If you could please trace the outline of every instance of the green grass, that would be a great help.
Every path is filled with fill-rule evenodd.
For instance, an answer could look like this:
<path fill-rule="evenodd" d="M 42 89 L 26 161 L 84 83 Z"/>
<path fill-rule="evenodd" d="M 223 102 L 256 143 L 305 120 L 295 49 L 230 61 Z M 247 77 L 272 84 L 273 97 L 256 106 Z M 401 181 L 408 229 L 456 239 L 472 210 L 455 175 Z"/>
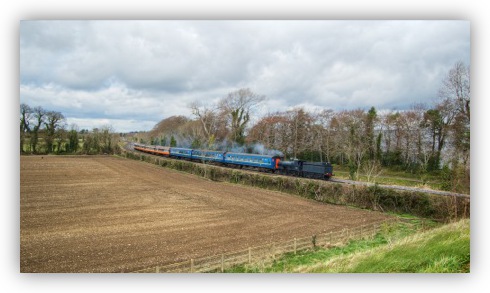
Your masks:
<path fill-rule="evenodd" d="M 295 255 L 291 253 L 284 255 L 272 263 L 264 265 L 247 265 L 235 267 L 225 272 L 248 273 L 286 272 L 307 273 L 438 273 L 464 273 L 469 272 L 470 258 L 470 243 L 469 220 L 467 219 L 423 232 L 417 232 L 421 224 L 416 218 L 404 223 L 399 223 L 394 226 L 387 227 L 373 239 L 369 239 L 351 242 L 346 246 L 328 249 L 318 249 L 314 251 L 304 251 Z"/>
<path fill-rule="evenodd" d="M 460 222 L 452 224 L 433 230 L 395 241 L 389 245 L 385 245 L 371 250 L 346 256 L 334 258 L 326 262 L 317 264 L 304 270 L 306 272 L 316 272 L 373 273 L 389 273 L 393 272 L 400 273 L 456 273 L 469 272 L 470 256 L 470 243 L 469 220 L 461 220 Z"/>
<path fill-rule="evenodd" d="M 375 182 L 379 184 L 390 185 L 398 185 L 412 187 L 428 188 L 438 190 L 442 190 L 443 185 L 440 177 L 436 175 L 432 174 L 414 174 L 406 172 L 398 171 L 394 171 L 387 168 L 383 168 L 380 174 L 374 178 L 371 177 L 369 181 L 374 183 Z M 344 179 L 349 179 L 349 170 L 347 166 L 334 165 L 334 170 L 335 178 Z M 368 181 L 368 177 L 360 173 L 358 176 L 358 181 Z"/>

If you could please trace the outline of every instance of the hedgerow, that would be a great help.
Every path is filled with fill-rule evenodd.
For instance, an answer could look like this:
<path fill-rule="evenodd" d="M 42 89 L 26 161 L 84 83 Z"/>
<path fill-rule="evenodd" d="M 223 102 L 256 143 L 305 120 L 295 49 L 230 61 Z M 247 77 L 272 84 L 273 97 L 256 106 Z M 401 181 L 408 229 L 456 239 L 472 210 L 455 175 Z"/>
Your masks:
<path fill-rule="evenodd" d="M 346 205 L 370 210 L 403 214 L 409 214 L 441 221 L 449 221 L 462 218 L 470 218 L 470 199 L 463 197 L 439 195 L 422 192 L 383 188 L 377 185 L 372 186 L 344 184 L 326 181 L 283 176 L 270 176 L 270 174 L 245 172 L 239 169 L 225 168 L 213 165 L 146 155 L 134 152 L 124 151 L 123 156 L 127 158 L 143 161 L 164 167 L 200 176 L 215 181 L 240 184 L 283 192 L 330 204 Z"/>

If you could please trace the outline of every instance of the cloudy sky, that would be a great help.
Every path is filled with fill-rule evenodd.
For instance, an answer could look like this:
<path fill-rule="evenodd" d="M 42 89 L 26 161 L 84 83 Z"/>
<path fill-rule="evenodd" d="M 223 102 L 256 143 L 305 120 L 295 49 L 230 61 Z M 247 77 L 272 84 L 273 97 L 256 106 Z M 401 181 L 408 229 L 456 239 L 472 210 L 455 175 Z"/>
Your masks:
<path fill-rule="evenodd" d="M 20 21 L 20 102 L 62 112 L 67 118 L 68 124 L 75 123 L 82 129 L 111 125 L 119 132 L 149 130 L 160 120 L 175 115 L 192 116 L 188 106 L 193 101 L 212 103 L 234 90 L 246 88 L 267 97 L 258 114 L 286 110 L 300 105 L 311 110 L 326 108 L 337 110 L 375 107 L 379 109 L 407 109 L 414 103 L 433 103 L 443 77 L 458 60 L 470 65 L 470 21 L 183 21 Z"/>

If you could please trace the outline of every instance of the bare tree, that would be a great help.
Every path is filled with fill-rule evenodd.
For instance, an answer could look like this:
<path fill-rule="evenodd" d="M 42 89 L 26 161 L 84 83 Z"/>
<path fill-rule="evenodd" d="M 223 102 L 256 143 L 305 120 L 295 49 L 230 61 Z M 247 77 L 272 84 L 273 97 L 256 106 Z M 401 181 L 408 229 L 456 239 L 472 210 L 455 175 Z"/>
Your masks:
<path fill-rule="evenodd" d="M 331 161 L 331 154 L 333 149 L 332 136 L 332 132 L 331 123 L 334 116 L 334 111 L 330 109 L 325 109 L 319 113 L 316 117 L 317 122 L 319 125 L 318 131 L 319 131 L 318 135 L 319 139 L 318 143 L 319 143 L 318 147 L 321 152 L 320 160 L 323 161 L 323 154 L 327 162 Z"/>
<path fill-rule="evenodd" d="M 455 190 L 462 189 L 469 193 L 470 183 L 470 100 L 471 96 L 470 87 L 470 67 L 461 62 L 457 62 L 449 71 L 447 75 L 443 80 L 439 92 L 440 101 L 435 105 L 440 112 L 444 128 L 443 129 L 446 141 L 444 154 L 448 155 L 446 161 L 450 161 L 453 175 L 452 184 L 451 188 Z"/>
<path fill-rule="evenodd" d="M 228 122 L 230 126 L 230 139 L 235 142 L 241 145 L 245 142 L 245 130 L 252 114 L 252 110 L 265 100 L 265 96 L 254 93 L 249 88 L 244 88 L 230 93 L 219 101 L 219 108 L 228 118 Z"/>
<path fill-rule="evenodd" d="M 460 113 L 466 117 L 469 123 L 470 117 L 470 67 L 465 65 L 462 61 L 458 61 L 448 73 L 446 77 L 442 80 L 442 85 L 439 91 L 439 97 L 443 100 L 450 100 L 454 102 L 457 109 Z"/>
<path fill-rule="evenodd" d="M 377 114 L 375 107 L 371 107 L 369 111 L 365 115 L 365 138 L 368 150 L 369 159 L 374 160 L 375 158 L 375 137 L 374 130 L 378 119 Z"/>
<path fill-rule="evenodd" d="M 85 134 L 84 143 L 82 148 L 82 152 L 86 154 L 109 154 L 118 153 L 120 149 L 117 142 L 119 135 L 115 133 L 113 127 L 110 125 L 106 125 L 100 128 L 95 128 L 89 133 Z"/>
<path fill-rule="evenodd" d="M 397 118 L 397 113 L 391 111 L 387 113 L 386 113 L 382 119 L 381 119 L 383 127 L 383 133 L 382 137 L 384 138 L 385 152 L 385 154 L 389 154 L 393 152 L 394 148 L 393 147 L 394 136 L 396 127 L 395 122 Z"/>
<path fill-rule="evenodd" d="M 369 159 L 362 163 L 362 169 L 363 173 L 367 178 L 367 182 L 371 182 L 375 180 L 382 172 L 382 168 L 380 162 L 376 160 Z"/>
<path fill-rule="evenodd" d="M 205 134 L 209 138 L 211 134 L 211 129 L 213 128 L 214 124 L 213 117 L 214 119 L 214 111 L 202 105 L 203 104 L 197 101 L 193 101 L 189 106 L 189 108 L 191 108 L 193 115 L 195 115 L 199 120 L 200 121 Z"/>
<path fill-rule="evenodd" d="M 422 122 L 424 118 L 424 114 L 428 107 L 424 104 L 415 104 L 410 108 L 413 113 L 412 129 L 412 138 L 414 142 L 415 146 L 412 150 L 412 156 L 416 159 L 419 168 L 418 171 L 425 172 L 427 167 L 429 150 L 429 145 L 428 140 L 426 134 L 424 130 L 421 126 L 421 122 Z"/>
<path fill-rule="evenodd" d="M 52 153 L 53 151 L 53 146 L 55 138 L 56 133 L 62 126 L 63 121 L 64 122 L 65 118 L 63 114 L 59 112 L 54 111 L 50 111 L 45 113 L 45 120 L 44 122 L 45 126 L 46 134 L 45 138 L 47 151 L 48 153 Z"/>
<path fill-rule="evenodd" d="M 46 113 L 46 111 L 41 107 L 35 107 L 33 110 L 33 114 L 34 124 L 32 128 L 30 140 L 32 152 L 36 153 L 37 151 L 37 147 L 39 139 L 39 132 L 42 125 L 43 124 Z"/>
<path fill-rule="evenodd" d="M 294 158 L 297 158 L 299 153 L 301 153 L 308 149 L 311 149 L 312 143 L 311 135 L 312 133 L 312 129 L 313 117 L 307 112 L 302 108 L 296 108 L 285 113 L 288 118 L 289 128 L 291 132 L 291 135 L 289 139 L 291 152 Z"/>
<path fill-rule="evenodd" d="M 358 110 L 342 111 L 335 116 L 332 120 L 331 126 L 335 131 L 335 139 L 338 151 L 344 161 L 344 156 L 348 163 L 350 175 L 351 179 L 356 179 L 360 171 L 361 165 L 367 151 L 367 146 L 365 138 L 364 140 L 365 122 L 365 115 L 364 110 Z"/>
<path fill-rule="evenodd" d="M 285 113 L 275 113 L 273 114 L 269 114 L 261 119 L 251 128 L 247 137 L 247 142 L 252 143 L 260 143 L 264 145 L 267 149 L 272 149 L 281 151 L 284 155 L 288 150 L 288 142 L 290 137 L 289 132 L 289 128 L 288 121 L 284 114 Z"/>
<path fill-rule="evenodd" d="M 188 106 L 190 107 L 194 116 L 198 119 L 201 125 L 204 135 L 204 140 L 206 141 L 207 147 L 212 149 L 217 136 L 218 135 L 219 125 L 223 123 L 217 108 L 213 106 L 210 107 L 202 105 L 200 102 L 195 101 Z"/>
<path fill-rule="evenodd" d="M 444 109 L 450 109 L 454 119 L 450 121 L 451 123 L 451 141 L 454 149 L 452 152 L 452 157 L 458 159 L 453 161 L 455 162 L 462 161 L 469 171 L 470 141 L 470 99 L 471 95 L 470 88 L 470 67 L 463 64 L 463 62 L 457 62 L 450 70 L 442 82 L 442 83 L 439 93 L 440 100 L 439 105 L 444 105 Z"/>
<path fill-rule="evenodd" d="M 181 127 L 187 123 L 190 119 L 184 116 L 172 116 L 162 120 L 156 124 L 152 130 L 148 133 L 140 134 L 138 138 L 142 141 L 148 141 L 152 138 L 160 138 L 160 142 L 161 141 L 168 143 L 170 142 L 170 137 L 174 136 L 174 138 L 179 135 Z"/>
<path fill-rule="evenodd" d="M 20 152 L 24 154 L 24 142 L 26 135 L 26 134 L 30 133 L 31 129 L 30 128 L 30 122 L 32 115 L 33 109 L 32 111 L 31 107 L 26 104 L 21 104 L 20 107 Z"/>
<path fill-rule="evenodd" d="M 110 125 L 106 125 L 101 128 L 99 134 L 100 139 L 99 137 L 100 148 L 102 153 L 107 154 L 114 153 L 117 148 L 117 144 L 116 139 L 114 132 L 114 128 Z"/>

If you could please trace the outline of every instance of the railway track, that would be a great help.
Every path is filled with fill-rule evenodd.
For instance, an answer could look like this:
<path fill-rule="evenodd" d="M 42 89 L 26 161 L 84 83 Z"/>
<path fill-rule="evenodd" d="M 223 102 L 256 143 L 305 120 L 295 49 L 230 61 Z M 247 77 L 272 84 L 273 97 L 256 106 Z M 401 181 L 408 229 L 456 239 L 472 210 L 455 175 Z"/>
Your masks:
<path fill-rule="evenodd" d="M 470 195 L 438 190 L 427 189 L 421 188 L 411 187 L 396 185 L 386 185 L 378 184 L 379 187 L 388 189 L 392 189 L 410 191 L 420 192 L 439 195 L 448 196 L 453 196 L 457 197 L 470 198 Z M 358 185 L 371 186 L 375 186 L 375 184 L 373 183 L 343 179 L 331 178 L 327 181 L 344 184 Z M 133 147 L 131 143 L 125 143 L 124 148 L 128 151 L 137 152 Z M 152 154 L 145 153 L 145 155 L 160 157 Z M 274 174 L 270 174 L 271 176 Z M 266 174 L 268 173 L 263 173 Z M 273 175 L 276 176 L 278 175 Z"/>

